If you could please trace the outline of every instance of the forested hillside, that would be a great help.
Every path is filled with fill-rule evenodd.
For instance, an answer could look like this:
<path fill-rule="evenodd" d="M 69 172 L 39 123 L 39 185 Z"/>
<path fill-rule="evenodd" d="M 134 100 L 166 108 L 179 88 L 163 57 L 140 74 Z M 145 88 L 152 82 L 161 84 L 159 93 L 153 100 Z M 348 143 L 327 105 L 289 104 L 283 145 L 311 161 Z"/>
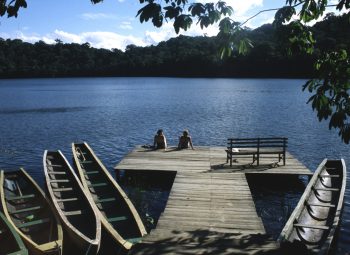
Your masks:
<path fill-rule="evenodd" d="M 132 45 L 127 46 L 125 52 L 116 49 L 110 50 L 93 48 L 87 43 L 81 45 L 73 43 L 65 44 L 58 40 L 54 45 L 47 44 L 41 41 L 32 44 L 18 40 L 0 39 L 0 78 L 21 77 L 52 77 L 87 76 L 178 76 L 195 77 L 199 76 L 206 77 L 284 77 L 297 78 L 313 76 L 313 62 L 319 53 L 318 49 L 326 50 L 341 47 L 350 49 L 349 14 L 338 16 L 329 14 L 324 21 L 317 23 L 311 28 L 315 35 L 316 43 L 316 51 L 311 55 L 303 54 L 288 56 L 281 31 L 277 31 L 270 23 L 253 30 L 246 29 L 245 34 L 253 42 L 254 48 L 246 55 L 233 54 L 230 58 L 222 60 L 219 55 L 219 43 L 217 37 L 192 37 L 180 36 L 158 44 L 157 46 L 139 47 Z"/>

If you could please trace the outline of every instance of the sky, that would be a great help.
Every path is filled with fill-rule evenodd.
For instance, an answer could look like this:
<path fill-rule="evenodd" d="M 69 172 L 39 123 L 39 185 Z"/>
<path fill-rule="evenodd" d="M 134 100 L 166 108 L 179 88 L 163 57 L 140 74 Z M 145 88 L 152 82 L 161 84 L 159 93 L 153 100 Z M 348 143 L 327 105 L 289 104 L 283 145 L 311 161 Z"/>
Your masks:
<path fill-rule="evenodd" d="M 41 40 L 47 43 L 55 43 L 55 39 L 59 39 L 65 43 L 84 43 L 88 42 L 91 46 L 96 48 L 117 49 L 124 50 L 127 45 L 132 44 L 139 46 L 155 45 L 160 42 L 177 36 L 174 30 L 171 22 L 166 23 L 160 28 L 155 28 L 150 22 L 141 24 L 139 20 L 136 16 L 137 12 L 142 6 L 138 0 L 105 0 L 101 3 L 97 4 L 92 4 L 90 0 L 27 0 L 28 8 L 20 10 L 17 18 L 0 17 L 0 37 L 6 39 L 19 39 L 33 43 Z M 233 7 L 234 11 L 233 19 L 239 21 L 244 21 L 261 10 L 280 7 L 284 5 L 285 0 L 226 0 L 226 3 Z M 251 28 L 255 28 L 267 23 L 272 23 L 275 12 L 265 12 L 248 22 L 246 25 Z M 213 36 L 218 33 L 218 29 L 215 25 L 203 30 L 198 26 L 193 25 L 191 29 L 180 34 L 192 36 L 201 35 Z M 197 2 L 216 2 L 207 0 L 197 0 Z"/>

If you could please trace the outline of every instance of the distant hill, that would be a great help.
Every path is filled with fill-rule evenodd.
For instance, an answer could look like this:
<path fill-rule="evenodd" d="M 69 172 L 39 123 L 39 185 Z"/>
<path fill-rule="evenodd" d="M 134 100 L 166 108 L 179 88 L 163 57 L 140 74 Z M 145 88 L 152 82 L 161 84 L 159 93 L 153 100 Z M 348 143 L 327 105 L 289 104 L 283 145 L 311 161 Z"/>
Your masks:
<path fill-rule="evenodd" d="M 274 27 L 270 23 L 253 30 L 246 29 L 247 37 L 252 40 L 254 47 L 246 56 L 235 54 L 228 59 L 222 60 L 219 56 L 218 41 L 217 37 L 194 37 L 180 36 L 158 44 L 157 46 L 139 47 L 132 45 L 127 46 L 126 51 L 99 49 L 93 48 L 87 43 L 81 45 L 73 43 L 65 44 L 57 40 L 56 44 L 50 45 L 40 41 L 34 44 L 27 43 L 20 40 L 0 39 L 0 78 L 41 77 L 107 76 L 170 76 L 193 77 L 277 77 L 300 78 L 313 76 L 313 61 L 321 51 L 333 49 L 340 47 L 349 49 L 350 45 L 349 20 L 349 14 L 338 16 L 328 14 L 324 20 L 315 24 L 312 28 L 317 41 L 316 50 L 313 55 L 300 55 L 291 57 L 286 54 L 285 47 L 278 37 Z"/>

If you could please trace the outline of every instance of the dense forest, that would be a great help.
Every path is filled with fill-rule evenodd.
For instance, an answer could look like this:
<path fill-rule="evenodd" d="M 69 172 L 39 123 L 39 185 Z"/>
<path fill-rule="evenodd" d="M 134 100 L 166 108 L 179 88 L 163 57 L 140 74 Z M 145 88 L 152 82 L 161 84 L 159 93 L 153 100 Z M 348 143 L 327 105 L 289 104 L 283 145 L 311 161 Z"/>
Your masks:
<path fill-rule="evenodd" d="M 316 39 L 316 49 L 312 55 L 298 54 L 288 55 L 283 37 L 283 31 L 278 31 L 272 24 L 266 24 L 254 30 L 245 29 L 246 36 L 252 41 L 254 46 L 246 55 L 234 54 L 229 58 L 221 59 L 219 55 L 219 47 L 220 43 L 216 37 L 194 37 L 180 36 L 160 43 L 156 46 L 140 47 L 133 45 L 128 45 L 124 53 L 117 49 L 110 50 L 93 48 L 87 43 L 81 45 L 75 43 L 65 44 L 56 39 L 56 44 L 47 44 L 42 41 L 32 44 L 20 40 L 0 39 L 0 78 L 23 77 L 60 77 L 83 76 L 161 76 L 208 77 L 279 77 L 300 78 L 313 76 L 313 63 L 319 52 L 339 48 L 350 49 L 349 14 L 338 16 L 329 13 L 325 19 L 311 27 Z"/>

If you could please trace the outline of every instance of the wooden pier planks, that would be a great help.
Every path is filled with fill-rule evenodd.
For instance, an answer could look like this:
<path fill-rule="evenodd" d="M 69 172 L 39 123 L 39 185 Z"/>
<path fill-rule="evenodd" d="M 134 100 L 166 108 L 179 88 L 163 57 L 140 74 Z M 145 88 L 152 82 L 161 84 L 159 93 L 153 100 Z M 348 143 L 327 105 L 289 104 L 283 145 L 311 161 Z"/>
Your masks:
<path fill-rule="evenodd" d="M 252 233 L 266 233 L 261 220 L 257 215 L 255 207 L 245 176 L 240 174 L 233 175 L 229 173 L 218 174 L 210 173 L 204 173 L 198 176 L 182 174 L 177 175 L 171 191 L 166 208 L 158 222 L 157 227 L 158 232 L 162 229 L 169 230 L 184 231 L 182 230 L 192 231 L 200 229 L 209 230 L 225 233 L 247 232 Z"/>
<path fill-rule="evenodd" d="M 265 251 L 269 252 L 278 249 L 278 244 L 265 235 L 265 230 L 261 219 L 257 214 L 253 199 L 246 178 L 245 173 L 264 174 L 278 174 L 311 175 L 311 171 L 287 152 L 286 166 L 275 165 L 279 160 L 275 157 L 261 157 L 260 166 L 251 165 L 252 157 L 240 158 L 231 168 L 226 162 L 225 147 L 197 147 L 193 150 L 178 150 L 171 148 L 166 151 L 162 150 L 155 151 L 137 147 L 123 159 L 115 168 L 116 170 L 173 171 L 177 172 L 166 207 L 160 218 L 156 227 L 150 234 L 143 239 L 143 243 L 135 247 L 131 254 L 211 254 L 211 252 L 219 254 L 256 254 Z"/>
<path fill-rule="evenodd" d="M 234 163 L 231 168 L 226 162 L 226 158 L 225 147 L 206 147 L 208 146 L 195 147 L 195 150 L 178 150 L 175 148 L 170 148 L 166 151 L 162 150 L 156 150 L 146 149 L 139 146 L 134 149 L 134 150 L 124 157 L 121 161 L 115 168 L 121 170 L 150 170 L 173 171 L 191 173 L 208 172 L 223 173 L 221 172 L 238 173 L 253 173 L 276 174 L 310 175 L 312 175 L 311 171 L 289 153 L 286 154 L 286 167 L 281 164 L 277 165 L 278 159 L 275 157 L 267 155 L 262 155 L 260 162 L 260 166 L 256 166 L 256 163 L 252 165 L 252 156 L 247 156 L 242 158 L 238 158 L 238 162 Z"/>

